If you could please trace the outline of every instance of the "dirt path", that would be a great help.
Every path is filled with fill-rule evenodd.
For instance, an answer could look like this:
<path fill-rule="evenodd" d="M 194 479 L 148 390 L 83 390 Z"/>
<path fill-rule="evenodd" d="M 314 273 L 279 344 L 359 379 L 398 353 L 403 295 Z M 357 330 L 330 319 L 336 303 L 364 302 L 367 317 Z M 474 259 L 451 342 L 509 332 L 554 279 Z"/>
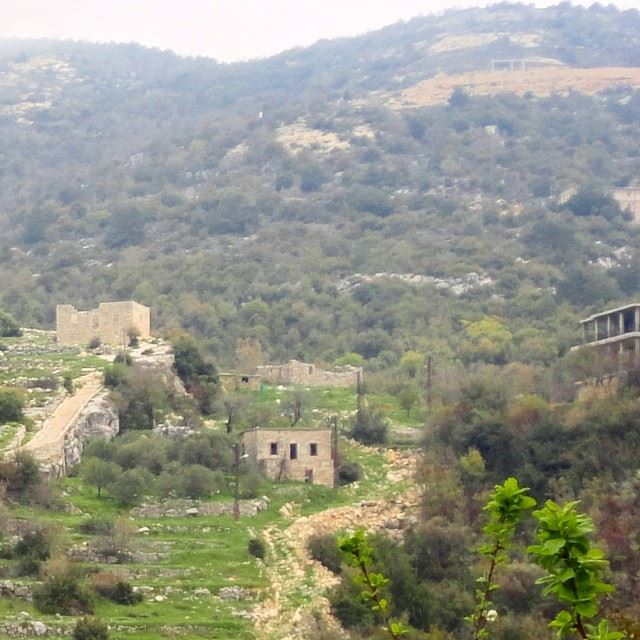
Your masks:
<path fill-rule="evenodd" d="M 46 419 L 42 427 L 27 444 L 19 450 L 29 452 L 39 463 L 46 463 L 61 459 L 65 435 L 78 415 L 87 404 L 101 389 L 101 375 L 95 372 L 78 379 L 75 383 L 78 390 L 71 396 L 62 401 L 56 408 L 50 417 Z"/>
<path fill-rule="evenodd" d="M 330 509 L 307 517 L 294 515 L 295 507 L 290 507 L 284 512 L 296 517 L 289 527 L 271 526 L 262 532 L 269 549 L 270 560 L 267 570 L 270 582 L 269 597 L 254 609 L 253 616 L 256 626 L 256 636 L 261 640 L 303 640 L 310 637 L 319 638 L 319 629 L 332 630 L 332 637 L 346 637 L 331 614 L 325 591 L 337 583 L 337 578 L 323 566 L 310 558 L 305 544 L 312 535 L 332 533 L 343 529 L 353 530 L 361 526 L 370 531 L 385 529 L 387 533 L 400 535 L 406 522 L 417 515 L 419 496 L 417 488 L 411 483 L 412 487 L 388 499 L 363 501 L 344 507 Z M 415 477 L 417 457 L 414 453 L 401 454 L 391 451 L 387 455 L 387 486 L 397 485 Z"/>

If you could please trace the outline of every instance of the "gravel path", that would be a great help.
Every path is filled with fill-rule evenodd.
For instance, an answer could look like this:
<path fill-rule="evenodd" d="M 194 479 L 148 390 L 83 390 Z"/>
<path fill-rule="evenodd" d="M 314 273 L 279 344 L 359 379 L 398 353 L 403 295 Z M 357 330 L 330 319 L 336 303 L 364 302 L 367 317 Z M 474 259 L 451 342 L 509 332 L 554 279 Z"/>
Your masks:
<path fill-rule="evenodd" d="M 360 526 L 370 531 L 386 530 L 390 534 L 401 535 L 406 520 L 417 516 L 419 494 L 415 485 L 391 499 L 362 501 L 349 506 L 329 509 L 310 516 L 295 516 L 296 505 L 286 505 L 283 515 L 295 518 L 290 525 L 274 526 L 265 529 L 262 533 L 269 549 L 268 575 L 270 582 L 268 598 L 257 605 L 252 614 L 256 625 L 256 635 L 259 640 L 303 640 L 310 637 L 318 638 L 318 620 L 322 620 L 321 628 L 332 630 L 331 637 L 347 637 L 331 614 L 326 592 L 340 580 L 322 565 L 310 558 L 306 546 L 308 540 L 312 535 L 332 533 L 343 529 L 354 530 Z M 387 454 L 387 482 L 394 484 L 413 478 L 416 472 L 417 456 L 412 453 L 399 453 L 391 451 Z"/>

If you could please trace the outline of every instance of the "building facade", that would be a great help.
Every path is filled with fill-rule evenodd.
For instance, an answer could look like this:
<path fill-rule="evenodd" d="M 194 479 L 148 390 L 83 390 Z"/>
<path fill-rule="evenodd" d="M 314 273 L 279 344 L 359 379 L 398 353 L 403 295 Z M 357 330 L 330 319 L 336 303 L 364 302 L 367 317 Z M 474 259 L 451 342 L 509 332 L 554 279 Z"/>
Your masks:
<path fill-rule="evenodd" d="M 243 451 L 257 466 L 261 474 L 272 480 L 289 480 L 302 481 L 334 487 L 337 463 L 337 440 L 335 431 L 329 428 L 258 428 L 243 432 L 242 437 Z"/>
<path fill-rule="evenodd" d="M 129 333 L 134 332 L 142 339 L 150 337 L 150 308 L 132 301 L 119 301 L 100 303 L 98 308 L 87 311 L 78 311 L 73 305 L 65 304 L 56 306 L 56 331 L 58 343 L 65 345 L 85 345 L 95 338 L 99 339 L 102 343 L 117 346 L 127 346 L 129 339 Z"/>
<path fill-rule="evenodd" d="M 627 211 L 631 213 L 636 224 L 640 224 L 640 187 L 627 187 L 614 190 L 612 195 L 622 210 Z"/>
<path fill-rule="evenodd" d="M 265 380 L 274 384 L 316 386 L 328 386 L 348 388 L 357 386 L 358 375 L 362 376 L 362 368 L 347 365 L 330 370 L 325 370 L 311 363 L 306 363 L 293 359 L 284 364 L 276 364 L 264 365 L 256 367 L 256 374 L 260 376 Z"/>
<path fill-rule="evenodd" d="M 613 369 L 620 370 L 629 370 L 638 367 L 640 363 L 640 303 L 634 303 L 595 314 L 581 321 L 583 334 L 583 343 L 580 348 L 588 347 L 594 349 L 602 358 L 610 361 Z"/>

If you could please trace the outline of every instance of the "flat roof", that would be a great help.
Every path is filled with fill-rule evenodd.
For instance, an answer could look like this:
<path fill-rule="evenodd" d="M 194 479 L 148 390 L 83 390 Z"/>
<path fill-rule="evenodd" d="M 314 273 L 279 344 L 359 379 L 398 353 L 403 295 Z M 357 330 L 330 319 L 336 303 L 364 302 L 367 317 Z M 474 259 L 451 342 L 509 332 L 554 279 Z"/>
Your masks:
<path fill-rule="evenodd" d="M 629 309 L 633 308 L 640 307 L 640 302 L 635 302 L 619 307 L 611 309 L 601 312 L 592 315 L 580 321 L 582 323 L 586 323 L 610 314 L 623 311 Z"/>
<path fill-rule="evenodd" d="M 291 433 L 299 432 L 322 431 L 332 431 L 332 427 L 279 427 L 269 426 L 267 427 L 256 427 L 242 431 L 241 434 L 249 433 L 256 431 L 283 431 Z"/>

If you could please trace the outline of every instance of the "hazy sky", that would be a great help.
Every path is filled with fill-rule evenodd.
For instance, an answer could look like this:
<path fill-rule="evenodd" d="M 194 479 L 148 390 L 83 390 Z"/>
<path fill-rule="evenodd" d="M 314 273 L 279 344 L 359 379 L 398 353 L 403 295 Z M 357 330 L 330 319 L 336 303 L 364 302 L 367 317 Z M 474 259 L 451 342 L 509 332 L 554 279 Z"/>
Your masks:
<path fill-rule="evenodd" d="M 355 35 L 418 15 L 438 12 L 448 8 L 492 4 L 483 0 L 144 0 L 0 0 L 0 37 L 52 37 L 94 41 L 138 42 L 150 46 L 168 48 L 185 55 L 205 55 L 228 61 L 268 55 L 299 45 L 307 45 L 321 38 Z M 621 8 L 640 8 L 640 0 L 615 0 L 615 4 Z M 547 6 L 556 2 L 535 0 L 537 6 Z M 590 0 L 579 4 L 591 4 Z"/>

